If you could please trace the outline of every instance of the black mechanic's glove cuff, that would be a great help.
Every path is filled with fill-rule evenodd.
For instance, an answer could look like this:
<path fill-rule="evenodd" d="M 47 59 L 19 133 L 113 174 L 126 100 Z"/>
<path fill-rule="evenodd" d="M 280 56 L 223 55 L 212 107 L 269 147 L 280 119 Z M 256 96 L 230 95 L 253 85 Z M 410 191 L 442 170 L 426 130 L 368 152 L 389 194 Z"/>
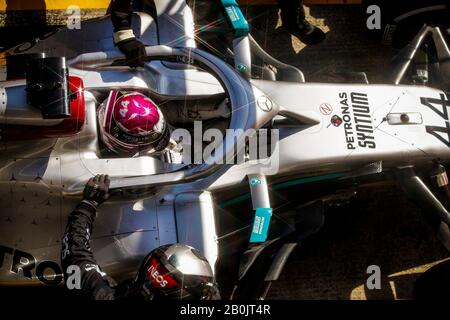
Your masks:
<path fill-rule="evenodd" d="M 95 217 L 96 217 L 97 207 L 95 203 L 87 200 L 82 200 L 76 207 L 72 214 L 82 214 L 88 217 L 92 222 Z"/>
<path fill-rule="evenodd" d="M 101 204 L 108 199 L 110 195 L 109 190 L 110 181 L 108 175 L 96 175 L 95 177 L 91 178 L 85 186 L 83 193 L 83 201 L 87 201 L 87 203 L 91 204 L 95 209 Z"/>
<path fill-rule="evenodd" d="M 143 43 L 139 41 L 134 38 L 130 38 L 130 39 L 119 42 L 117 45 L 120 51 L 126 55 L 127 64 L 131 67 L 140 67 L 144 66 L 146 55 L 145 47 Z"/>

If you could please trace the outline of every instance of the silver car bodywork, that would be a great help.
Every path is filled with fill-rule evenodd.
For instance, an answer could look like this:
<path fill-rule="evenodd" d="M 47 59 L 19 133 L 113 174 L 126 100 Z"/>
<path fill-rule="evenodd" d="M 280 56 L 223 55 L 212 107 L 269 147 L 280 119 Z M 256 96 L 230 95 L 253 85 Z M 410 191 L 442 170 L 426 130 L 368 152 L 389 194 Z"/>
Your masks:
<path fill-rule="evenodd" d="M 10 50 L 12 54 L 36 52 L 44 52 L 49 56 L 66 56 L 70 75 L 83 79 L 85 91 L 86 119 L 82 132 L 71 137 L 10 142 L 0 140 L 0 284 L 25 285 L 61 282 L 59 262 L 62 236 L 68 216 L 80 199 L 78 195 L 86 181 L 95 174 L 106 173 L 112 177 L 112 187 L 130 189 L 129 194 L 112 199 L 100 207 L 91 240 L 91 245 L 100 266 L 108 273 L 119 278 L 126 278 L 134 272 L 142 257 L 158 245 L 179 242 L 189 244 L 200 250 L 214 267 L 219 253 L 216 226 L 216 210 L 213 194 L 243 183 L 247 176 L 264 172 L 265 164 L 249 162 L 237 165 L 221 165 L 212 169 L 203 165 L 181 168 L 151 156 L 105 159 L 100 156 L 96 115 L 97 99 L 96 92 L 114 89 L 143 89 L 169 99 L 200 98 L 228 92 L 232 108 L 230 129 L 257 129 L 272 121 L 279 137 L 276 151 L 267 162 L 273 165 L 269 175 L 308 175 L 353 170 L 376 161 L 383 161 L 384 166 L 398 166 L 450 158 L 450 147 L 447 109 L 449 100 L 442 91 L 428 87 L 410 86 L 294 83 L 244 79 L 229 66 L 217 58 L 196 48 L 192 13 L 183 1 L 171 1 L 172 7 L 165 1 L 155 1 L 158 15 L 158 27 L 151 15 L 138 12 L 133 18 L 134 31 L 149 48 L 147 53 L 162 56 L 194 57 L 204 62 L 213 72 L 203 71 L 184 64 L 165 61 L 150 61 L 142 71 L 107 67 L 103 62 L 121 57 L 112 40 L 112 27 L 109 17 L 83 23 L 81 30 L 62 29 L 35 43 L 24 44 Z M 24 80 L 0 82 L 0 124 L 14 123 L 23 125 L 25 131 L 28 124 L 51 125 L 59 120 L 41 120 L 39 112 L 26 104 Z M 283 125 L 282 119 L 291 119 L 295 124 Z M 261 101 L 270 102 L 270 108 L 265 109 Z M 233 145 L 223 148 L 229 153 Z"/>

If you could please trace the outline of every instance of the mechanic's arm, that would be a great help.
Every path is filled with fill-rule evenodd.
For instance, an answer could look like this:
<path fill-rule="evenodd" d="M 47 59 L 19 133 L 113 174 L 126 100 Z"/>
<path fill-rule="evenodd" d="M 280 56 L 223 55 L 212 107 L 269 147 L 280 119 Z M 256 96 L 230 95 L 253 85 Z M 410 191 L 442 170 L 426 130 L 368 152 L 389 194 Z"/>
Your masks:
<path fill-rule="evenodd" d="M 110 10 L 111 18 L 115 32 L 122 30 L 126 30 L 131 28 L 132 4 L 132 0 L 112 0 L 110 6 Z"/>
<path fill-rule="evenodd" d="M 97 208 L 100 204 L 109 198 L 108 190 L 110 181 L 107 175 L 98 175 L 88 181 L 83 192 L 83 199 L 70 215 L 63 239 L 61 257 L 61 263 L 64 271 L 65 279 L 71 275 L 67 273 L 67 268 L 72 265 L 80 267 L 81 275 L 81 289 L 72 289 L 78 290 L 77 294 L 79 294 L 90 299 L 101 300 L 110 300 L 115 298 L 116 294 L 109 277 L 101 271 L 97 264 L 89 245 L 89 241 L 92 230 Z"/>
<path fill-rule="evenodd" d="M 143 43 L 137 40 L 131 28 L 132 6 L 132 0 L 111 0 L 110 12 L 114 30 L 113 39 L 115 44 L 121 52 L 125 54 L 127 59 L 127 64 L 131 67 L 143 66 L 145 57 L 145 47 Z"/>

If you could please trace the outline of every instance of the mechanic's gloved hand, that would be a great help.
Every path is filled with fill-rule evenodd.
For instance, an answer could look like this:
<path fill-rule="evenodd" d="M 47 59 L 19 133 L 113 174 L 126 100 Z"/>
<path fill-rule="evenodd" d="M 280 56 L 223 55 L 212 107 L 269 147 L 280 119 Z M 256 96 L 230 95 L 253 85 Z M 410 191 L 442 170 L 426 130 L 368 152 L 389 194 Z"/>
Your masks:
<path fill-rule="evenodd" d="M 143 66 L 146 56 L 145 47 L 143 43 L 136 39 L 132 30 L 130 29 L 116 31 L 113 35 L 114 43 L 118 47 L 120 51 L 126 55 L 126 59 L 127 63 L 130 67 L 136 67 Z"/>
<path fill-rule="evenodd" d="M 146 55 L 145 48 L 143 43 L 135 39 L 129 39 L 131 40 L 126 40 L 117 44 L 121 52 L 123 52 L 126 56 L 127 65 L 134 68 L 139 67 L 143 67 Z"/>
<path fill-rule="evenodd" d="M 86 185 L 83 192 L 83 200 L 88 202 L 97 207 L 109 198 L 110 196 L 109 190 L 110 180 L 108 175 L 97 175 L 89 180 Z"/>

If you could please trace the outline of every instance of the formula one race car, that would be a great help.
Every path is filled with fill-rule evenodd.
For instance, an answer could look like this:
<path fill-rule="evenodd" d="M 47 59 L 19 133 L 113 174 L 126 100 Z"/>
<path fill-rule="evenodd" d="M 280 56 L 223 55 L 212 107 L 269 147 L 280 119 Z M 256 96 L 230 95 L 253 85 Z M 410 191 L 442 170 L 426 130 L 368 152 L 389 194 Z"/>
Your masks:
<path fill-rule="evenodd" d="M 8 50 L 7 80 L 0 83 L 0 284 L 9 286 L 54 285 L 63 283 L 60 262 L 61 240 L 68 215 L 80 199 L 84 184 L 94 174 L 110 174 L 112 188 L 121 192 L 100 207 L 91 241 L 98 262 L 107 273 L 119 279 L 130 278 L 145 254 L 163 244 L 182 242 L 198 248 L 214 268 L 217 278 L 223 282 L 224 297 L 262 298 L 266 295 L 271 282 L 277 279 L 289 255 L 298 243 L 322 227 L 325 203 L 352 197 L 355 182 L 397 179 L 407 192 L 437 217 L 436 233 L 450 251 L 450 240 L 446 164 L 450 158 L 449 96 L 445 93 L 450 87 L 450 51 L 439 28 L 424 26 L 413 42 L 400 53 L 391 83 L 384 85 L 308 83 L 300 70 L 275 59 L 263 50 L 248 33 L 248 25 L 235 1 L 226 1 L 225 12 L 235 36 L 228 50 L 232 63 L 200 48 L 192 11 L 183 0 L 154 1 L 152 13 L 136 12 L 132 19 L 134 32 L 146 46 L 147 61 L 144 68 L 131 69 L 122 62 L 124 58 L 112 42 L 113 29 L 109 16 L 83 22 L 80 29 L 61 29 Z M 172 147 L 131 157 L 121 157 L 106 151 L 101 139 L 97 110 L 112 90 L 141 92 L 157 103 L 172 129 Z M 251 74 L 255 69 L 262 70 L 265 76 L 256 80 Z M 269 67 L 254 64 L 255 59 L 263 60 Z M 428 64 L 427 51 L 437 58 Z"/>

